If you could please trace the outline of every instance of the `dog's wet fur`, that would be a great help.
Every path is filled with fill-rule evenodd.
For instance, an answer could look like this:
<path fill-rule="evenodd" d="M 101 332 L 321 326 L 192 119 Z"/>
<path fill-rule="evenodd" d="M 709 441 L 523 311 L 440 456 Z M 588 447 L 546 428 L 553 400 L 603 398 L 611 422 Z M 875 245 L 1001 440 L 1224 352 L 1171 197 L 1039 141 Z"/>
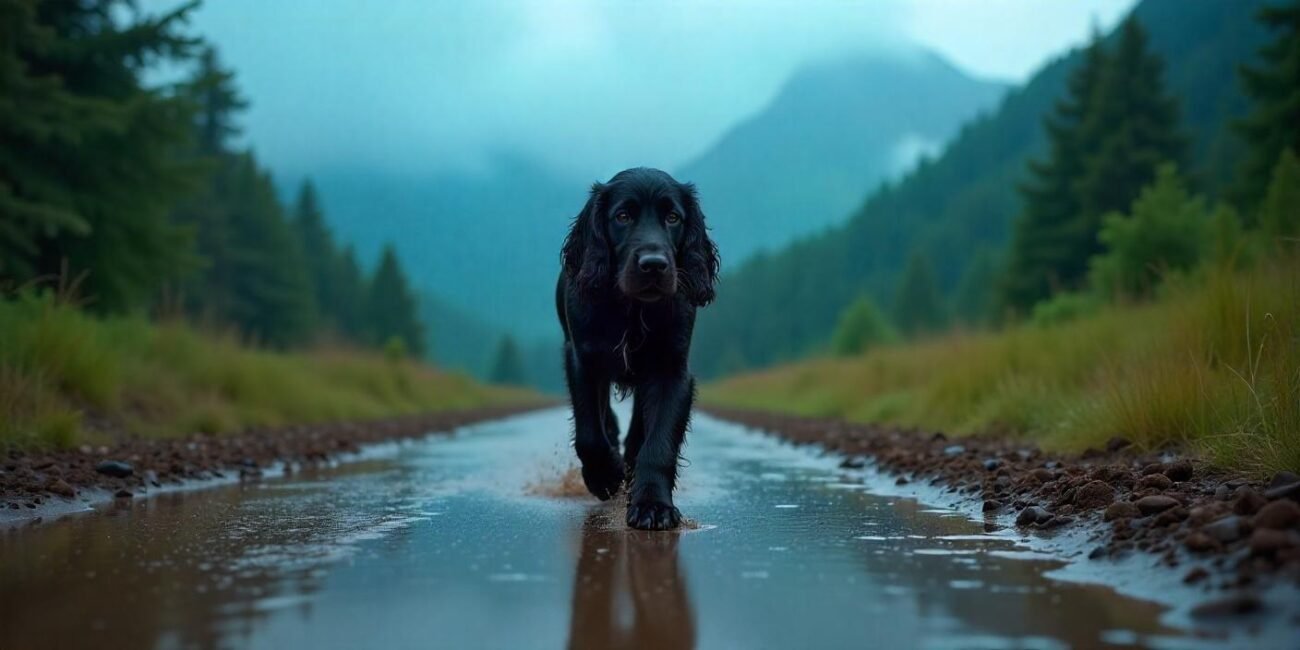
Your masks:
<path fill-rule="evenodd" d="M 656 530 L 676 528 L 683 519 L 672 501 L 678 463 L 694 400 L 695 384 L 687 366 L 696 310 L 712 302 L 720 263 L 717 248 L 710 239 L 694 187 L 656 169 L 636 168 L 620 172 L 607 182 L 595 184 L 581 213 L 575 218 L 562 250 L 563 267 L 556 288 L 557 313 L 565 333 L 564 362 L 575 427 L 574 442 L 586 488 L 603 501 L 617 495 L 626 483 L 628 490 L 627 525 L 634 528 Z M 632 417 L 620 456 L 618 422 L 609 404 L 613 388 L 634 398 Z"/>

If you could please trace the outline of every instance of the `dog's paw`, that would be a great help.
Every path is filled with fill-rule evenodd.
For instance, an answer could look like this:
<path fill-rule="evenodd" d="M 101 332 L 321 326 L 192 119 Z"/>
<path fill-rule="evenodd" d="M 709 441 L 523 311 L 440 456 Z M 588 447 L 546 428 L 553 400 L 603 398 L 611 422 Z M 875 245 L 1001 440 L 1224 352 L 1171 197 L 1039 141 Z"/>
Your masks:
<path fill-rule="evenodd" d="M 611 454 L 605 461 L 583 463 L 582 470 L 582 476 L 585 484 L 590 493 L 602 501 L 607 500 L 618 494 L 623 485 L 625 478 L 625 471 L 621 458 L 616 454 Z"/>
<path fill-rule="evenodd" d="M 678 509 L 670 503 L 650 501 L 642 503 L 630 503 L 627 508 L 626 521 L 628 527 L 643 530 L 667 530 L 674 529 L 680 526 L 682 517 Z"/>

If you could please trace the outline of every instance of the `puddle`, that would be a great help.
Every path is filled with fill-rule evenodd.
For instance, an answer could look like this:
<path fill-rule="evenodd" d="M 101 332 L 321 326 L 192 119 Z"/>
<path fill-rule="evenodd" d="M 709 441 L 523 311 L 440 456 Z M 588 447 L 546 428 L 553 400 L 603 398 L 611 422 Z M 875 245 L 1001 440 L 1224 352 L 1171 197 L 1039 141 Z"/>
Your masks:
<path fill-rule="evenodd" d="M 905 498 L 877 496 L 846 481 L 836 461 L 700 415 L 689 440 L 678 505 L 695 526 L 673 534 L 626 530 L 619 502 L 601 504 L 584 494 L 570 458 L 567 412 L 554 409 L 476 426 L 450 437 L 433 437 L 359 463 L 252 484 L 162 495 L 95 515 L 0 534 L 0 648 L 81 647 L 181 648 L 600 647 L 1091 647 L 1105 645 L 1185 645 L 1201 642 L 1161 623 L 1163 606 L 1119 595 L 1101 586 L 1055 580 L 1047 575 L 1065 565 L 1051 556 L 1026 550 L 1004 532 L 986 533 L 982 524 Z"/>

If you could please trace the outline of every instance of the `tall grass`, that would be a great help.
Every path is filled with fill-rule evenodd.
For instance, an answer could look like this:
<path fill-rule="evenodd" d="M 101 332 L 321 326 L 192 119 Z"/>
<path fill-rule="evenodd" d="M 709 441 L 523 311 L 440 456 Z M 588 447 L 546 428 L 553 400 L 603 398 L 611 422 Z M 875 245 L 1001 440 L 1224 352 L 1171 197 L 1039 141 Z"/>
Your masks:
<path fill-rule="evenodd" d="M 181 322 L 151 323 L 139 317 L 98 318 L 47 296 L 28 294 L 0 303 L 0 448 L 63 447 L 105 439 L 110 433 L 162 437 L 200 432 L 222 434 L 250 427 L 367 418 L 533 400 L 531 392 L 485 387 L 464 376 L 442 372 L 413 362 L 355 350 L 323 349 L 300 353 L 283 353 L 249 348 L 232 335 L 201 332 Z"/>
<path fill-rule="evenodd" d="M 1149 450 L 1173 444 L 1189 448 L 1224 466 L 1261 474 L 1280 469 L 1300 469 L 1300 261 L 1286 256 L 1245 271 L 1210 269 L 1195 277 L 1172 281 L 1154 303 L 1109 306 L 1067 322 L 1044 325 L 1026 324 L 998 332 L 954 333 L 933 340 L 874 349 L 854 359 L 821 359 L 721 381 L 702 390 L 705 403 L 925 427 L 957 433 L 998 432 L 1024 436 L 1052 449 L 1076 450 L 1099 445 L 1118 434 Z"/>

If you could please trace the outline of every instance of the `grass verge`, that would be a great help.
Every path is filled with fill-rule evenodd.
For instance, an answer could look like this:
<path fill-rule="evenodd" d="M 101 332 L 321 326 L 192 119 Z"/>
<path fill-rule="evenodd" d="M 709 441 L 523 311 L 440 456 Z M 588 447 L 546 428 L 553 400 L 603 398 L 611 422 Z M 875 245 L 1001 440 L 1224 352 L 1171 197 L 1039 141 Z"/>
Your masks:
<path fill-rule="evenodd" d="M 96 317 L 47 296 L 26 295 L 0 302 L 0 449 L 59 448 L 103 440 L 117 434 L 156 438 L 197 433 L 223 434 L 253 427 L 344 420 L 357 420 L 461 408 L 540 401 L 540 397 L 528 391 L 484 386 L 462 375 L 443 372 L 417 363 L 354 350 L 325 349 L 296 353 L 273 352 L 245 346 L 234 336 L 201 332 L 181 322 L 152 323 L 140 317 Z"/>
<path fill-rule="evenodd" d="M 704 387 L 701 401 L 708 404 L 937 429 L 960 434 L 991 432 L 1023 436 L 1051 450 L 1074 451 L 1100 446 L 1112 436 L 1124 436 L 1147 450 L 1173 444 L 1184 446 L 1222 466 L 1262 475 L 1281 469 L 1300 470 L 1300 260 L 1289 258 L 1263 263 L 1249 271 L 1215 270 L 1168 285 L 1156 302 L 1138 305 L 1112 305 L 1071 321 L 1047 325 L 1026 324 L 996 332 L 954 333 L 926 341 L 875 348 L 856 358 L 813 360 L 724 380 Z"/>

